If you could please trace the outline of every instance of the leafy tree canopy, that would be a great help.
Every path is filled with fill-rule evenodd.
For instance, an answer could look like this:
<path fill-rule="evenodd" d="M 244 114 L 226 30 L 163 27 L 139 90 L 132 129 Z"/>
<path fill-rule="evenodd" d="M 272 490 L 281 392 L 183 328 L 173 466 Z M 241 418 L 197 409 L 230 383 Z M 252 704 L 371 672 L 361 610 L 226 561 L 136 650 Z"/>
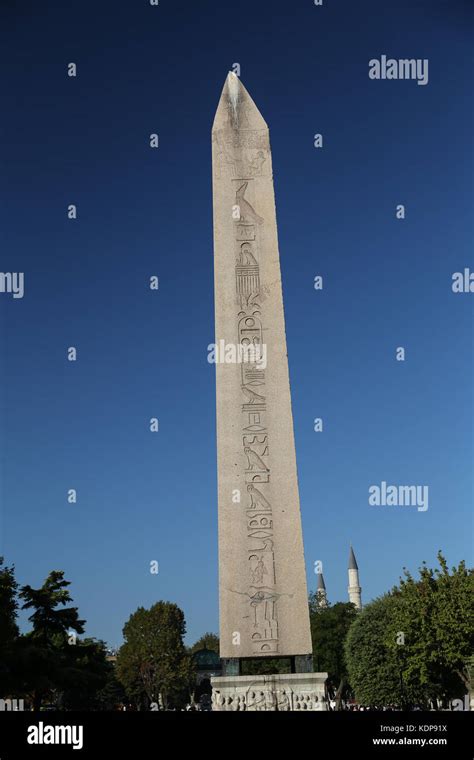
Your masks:
<path fill-rule="evenodd" d="M 0 556 L 0 651 L 14 640 L 18 635 L 18 627 L 16 623 L 18 604 L 16 598 L 18 585 L 15 579 L 13 566 L 9 567 L 4 564 L 4 558 Z"/>
<path fill-rule="evenodd" d="M 72 600 L 68 588 L 70 582 L 65 580 L 63 571 L 52 571 L 39 589 L 35 589 L 28 585 L 23 586 L 19 595 L 24 601 L 22 609 L 34 609 L 28 620 L 34 625 L 31 634 L 31 639 L 40 640 L 46 645 L 52 645 L 53 637 L 58 635 L 64 637 L 72 630 L 83 634 L 85 621 L 78 618 L 78 607 L 65 607 Z"/>
<path fill-rule="evenodd" d="M 120 649 L 117 658 L 117 676 L 129 695 L 139 702 L 149 707 L 151 702 L 165 707 L 184 689 L 191 684 L 192 678 L 191 657 L 187 654 L 183 641 L 185 630 L 185 621 L 183 612 L 175 604 L 160 600 L 148 610 L 142 607 L 138 608 L 130 617 L 124 627 L 123 632 L 125 642 Z"/>
<path fill-rule="evenodd" d="M 339 603 L 326 607 L 321 607 L 318 603 L 317 594 L 313 593 L 310 597 L 310 619 L 313 648 L 313 661 L 315 672 L 328 672 L 328 690 L 331 696 L 336 697 L 339 707 L 341 698 L 349 692 L 348 677 L 344 652 L 344 642 L 349 629 L 358 614 L 356 609 L 352 603 Z"/>
<path fill-rule="evenodd" d="M 190 649 L 190 652 L 193 653 L 202 649 L 207 649 L 215 652 L 219 655 L 219 638 L 217 634 L 209 632 L 206 632 L 194 643 Z"/>
<path fill-rule="evenodd" d="M 400 584 L 389 593 L 367 605 L 351 626 L 347 639 L 345 649 L 350 681 L 360 702 L 374 705 L 416 703 L 427 706 L 432 700 L 440 699 L 444 701 L 464 695 L 469 683 L 468 661 L 474 650 L 474 572 L 467 569 L 464 562 L 449 570 L 445 558 L 438 553 L 439 568 L 429 569 L 424 562 L 416 580 L 406 569 Z"/>

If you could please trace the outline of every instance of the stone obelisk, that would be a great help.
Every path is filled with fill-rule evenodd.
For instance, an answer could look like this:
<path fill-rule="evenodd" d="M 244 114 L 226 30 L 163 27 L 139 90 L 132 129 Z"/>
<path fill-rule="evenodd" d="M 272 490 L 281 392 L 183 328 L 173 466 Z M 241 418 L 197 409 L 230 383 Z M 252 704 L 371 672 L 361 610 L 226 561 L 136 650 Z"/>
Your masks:
<path fill-rule="evenodd" d="M 214 709 L 297 709 L 302 700 L 323 710 L 323 685 L 326 674 L 312 674 L 312 653 L 291 404 L 271 158 L 268 127 L 239 78 L 230 72 L 223 87 L 212 130 L 216 359 L 220 620 L 220 650 L 224 676 L 212 679 Z M 293 673 L 282 676 L 260 677 L 240 675 L 243 658 L 291 657 Z"/>

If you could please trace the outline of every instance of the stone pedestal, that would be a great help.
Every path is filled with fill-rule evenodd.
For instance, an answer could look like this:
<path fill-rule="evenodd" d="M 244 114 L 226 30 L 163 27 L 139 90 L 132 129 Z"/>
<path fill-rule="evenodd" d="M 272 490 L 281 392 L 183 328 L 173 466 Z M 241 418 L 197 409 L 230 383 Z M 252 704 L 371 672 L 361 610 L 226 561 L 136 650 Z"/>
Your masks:
<path fill-rule="evenodd" d="M 293 673 L 258 676 L 229 676 L 212 678 L 212 710 L 217 711 L 325 711 L 327 707 L 324 686 L 328 673 Z"/>

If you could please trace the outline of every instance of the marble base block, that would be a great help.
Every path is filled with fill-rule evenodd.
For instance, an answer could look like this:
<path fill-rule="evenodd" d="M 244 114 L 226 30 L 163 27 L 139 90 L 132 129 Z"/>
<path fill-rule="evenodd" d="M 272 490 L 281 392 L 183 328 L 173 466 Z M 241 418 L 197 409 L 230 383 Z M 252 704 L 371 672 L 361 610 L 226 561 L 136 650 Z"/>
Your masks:
<path fill-rule="evenodd" d="M 327 711 L 327 704 L 325 696 L 325 683 L 328 673 L 297 673 L 254 676 L 233 676 L 215 677 L 211 679 L 212 687 L 212 710 L 217 711 Z"/>

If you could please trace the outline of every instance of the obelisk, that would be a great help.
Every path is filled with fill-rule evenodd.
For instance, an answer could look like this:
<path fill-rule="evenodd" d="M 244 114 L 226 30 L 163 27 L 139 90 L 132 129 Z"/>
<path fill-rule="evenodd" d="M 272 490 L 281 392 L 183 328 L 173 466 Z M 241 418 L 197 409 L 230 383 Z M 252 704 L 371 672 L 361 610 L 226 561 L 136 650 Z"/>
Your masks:
<path fill-rule="evenodd" d="M 325 674 L 312 674 L 312 651 L 293 428 L 270 145 L 268 127 L 237 75 L 229 73 L 223 88 L 212 131 L 215 300 L 219 556 L 220 647 L 224 676 L 212 679 L 214 709 L 296 709 L 297 694 L 315 704 L 321 698 Z M 270 679 L 241 676 L 240 664 L 244 658 L 291 657 L 293 674 Z"/>

